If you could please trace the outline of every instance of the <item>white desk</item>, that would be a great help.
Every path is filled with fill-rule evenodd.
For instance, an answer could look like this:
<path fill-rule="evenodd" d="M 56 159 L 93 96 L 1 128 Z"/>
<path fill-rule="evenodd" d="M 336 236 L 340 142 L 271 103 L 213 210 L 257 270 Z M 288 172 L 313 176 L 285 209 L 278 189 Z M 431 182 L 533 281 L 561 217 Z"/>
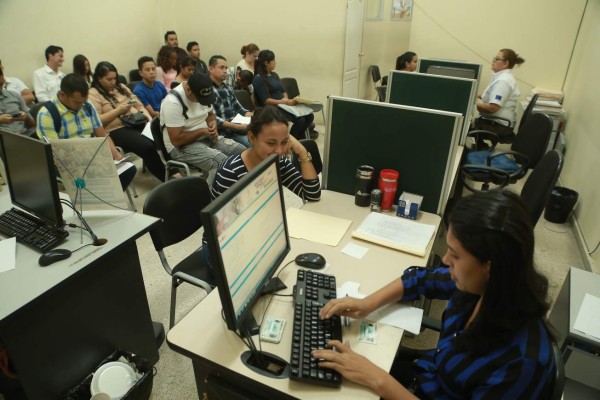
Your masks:
<path fill-rule="evenodd" d="M 221 305 L 218 293 L 215 289 L 168 333 L 167 342 L 172 349 L 192 359 L 200 399 L 204 398 L 204 393 L 211 393 L 211 382 L 217 374 L 219 383 L 243 388 L 242 392 L 250 398 L 278 399 L 282 398 L 357 399 L 378 399 L 377 395 L 366 388 L 344 380 L 340 389 L 331 389 L 284 379 L 267 378 L 252 371 L 241 362 L 240 356 L 246 349 L 238 337 L 227 329 L 225 322 L 221 319 Z M 352 224 L 337 248 L 302 240 L 292 239 L 292 248 L 283 265 L 300 253 L 315 252 L 322 254 L 331 266 L 322 272 L 336 276 L 338 286 L 347 280 L 361 283 L 360 292 L 368 294 L 399 277 L 407 267 L 415 265 L 426 265 L 428 257 L 422 258 L 351 238 L 351 234 L 371 210 L 355 206 L 352 196 L 323 190 L 321 202 L 305 204 L 305 210 L 353 220 Z M 400 329 L 379 325 L 377 346 L 358 342 L 358 329 L 361 322 L 354 321 L 349 328 L 343 328 L 343 338 L 349 340 L 353 349 L 363 354 L 383 368 L 389 370 L 403 333 Z M 293 299 L 289 297 L 274 297 L 267 315 L 285 318 L 288 322 L 282 340 L 279 344 L 263 343 L 262 349 L 279 356 L 285 360 L 289 360 L 291 344 L 291 325 L 293 321 Z M 350 241 L 370 249 L 361 261 L 339 252 Z M 280 293 L 291 293 L 298 267 L 291 263 L 279 276 L 289 288 Z M 440 216 L 423 213 L 418 221 L 439 226 Z M 254 310 L 255 316 L 259 316 L 261 305 L 260 301 Z M 427 254 L 432 250 L 430 244 Z"/>
<path fill-rule="evenodd" d="M 86 247 L 76 252 L 69 258 L 46 267 L 37 265 L 40 254 L 18 243 L 16 249 L 16 269 L 0 273 L 0 339 L 5 345 L 29 399 L 42 399 L 57 398 L 69 388 L 78 383 L 102 360 L 118 347 L 144 356 L 153 364 L 158 357 L 135 239 L 147 232 L 158 219 L 140 214 L 117 210 L 85 213 L 87 221 L 99 238 L 105 238 L 109 241 L 102 247 Z M 67 228 L 71 235 L 59 247 L 74 250 L 81 246 L 79 229 Z M 0 212 L 12 206 L 6 185 L 0 193 Z M 89 235 L 84 232 L 84 244 L 92 242 Z"/>

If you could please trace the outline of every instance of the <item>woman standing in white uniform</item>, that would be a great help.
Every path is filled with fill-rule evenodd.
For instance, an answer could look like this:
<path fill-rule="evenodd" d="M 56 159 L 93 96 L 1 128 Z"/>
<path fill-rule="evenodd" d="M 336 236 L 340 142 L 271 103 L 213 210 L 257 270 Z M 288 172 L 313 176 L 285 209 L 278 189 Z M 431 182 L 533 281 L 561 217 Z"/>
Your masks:
<path fill-rule="evenodd" d="M 477 109 L 482 117 L 477 120 L 475 125 L 476 129 L 483 129 L 491 131 L 499 135 L 501 144 L 511 142 L 514 136 L 513 129 L 515 125 L 516 117 L 515 109 L 520 95 L 520 91 L 512 71 L 514 66 L 522 64 L 526 61 L 521 57 L 512 49 L 501 49 L 498 53 L 492 60 L 492 69 L 494 73 L 490 82 L 482 95 L 478 96 L 477 105 Z M 498 117 L 508 120 L 486 119 L 486 117 Z"/>

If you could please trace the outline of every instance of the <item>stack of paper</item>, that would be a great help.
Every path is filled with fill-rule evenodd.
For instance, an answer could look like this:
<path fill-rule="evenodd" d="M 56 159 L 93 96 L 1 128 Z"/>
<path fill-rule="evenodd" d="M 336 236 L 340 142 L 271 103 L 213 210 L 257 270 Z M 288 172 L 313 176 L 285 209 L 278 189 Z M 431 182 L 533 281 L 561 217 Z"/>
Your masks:
<path fill-rule="evenodd" d="M 401 218 L 374 212 L 367 216 L 358 229 L 352 232 L 352 236 L 361 239 L 423 257 L 432 238 L 435 231 L 435 226 L 421 223 Z"/>

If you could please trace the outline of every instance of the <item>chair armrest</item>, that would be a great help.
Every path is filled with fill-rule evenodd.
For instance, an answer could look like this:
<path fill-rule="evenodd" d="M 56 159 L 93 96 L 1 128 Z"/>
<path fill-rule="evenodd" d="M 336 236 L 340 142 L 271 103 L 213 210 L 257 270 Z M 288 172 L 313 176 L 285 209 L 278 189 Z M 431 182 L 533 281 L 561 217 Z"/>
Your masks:
<path fill-rule="evenodd" d="M 431 329 L 440 333 L 442 326 L 441 320 L 440 320 L 427 316 L 423 315 L 421 327 Z"/>
<path fill-rule="evenodd" d="M 495 148 L 500 139 L 498 135 L 490 131 L 484 130 L 472 130 L 467 133 L 467 137 L 471 137 L 475 139 L 476 141 L 481 140 L 487 140 L 491 142 L 491 146 L 490 151 L 493 151 Z"/>
<path fill-rule="evenodd" d="M 484 115 L 480 115 L 481 120 L 482 119 L 489 120 L 502 121 L 507 122 L 507 127 L 510 127 L 513 121 L 510 120 L 506 118 L 498 116 Z"/>
<path fill-rule="evenodd" d="M 480 191 L 469 184 L 466 178 L 468 178 L 473 181 L 478 181 L 482 174 L 488 173 L 491 178 L 490 181 L 502 187 L 507 186 L 510 182 L 511 175 L 507 171 L 489 166 L 476 164 L 465 164 L 461 166 L 461 177 L 463 186 L 472 192 L 476 192 Z"/>
<path fill-rule="evenodd" d="M 519 173 L 527 171 L 529 164 L 529 160 L 527 156 L 519 152 L 512 150 L 503 150 L 505 151 L 494 152 L 493 154 L 491 151 L 487 158 L 487 165 L 491 167 L 492 159 L 499 156 L 503 156 L 512 155 L 515 161 L 519 166 Z"/>

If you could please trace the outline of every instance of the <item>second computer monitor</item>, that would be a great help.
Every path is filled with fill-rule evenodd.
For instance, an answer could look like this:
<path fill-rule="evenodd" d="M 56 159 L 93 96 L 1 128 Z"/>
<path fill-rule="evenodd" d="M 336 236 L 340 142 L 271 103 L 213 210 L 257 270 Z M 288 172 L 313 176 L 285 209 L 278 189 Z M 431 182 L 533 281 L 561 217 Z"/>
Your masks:
<path fill-rule="evenodd" d="M 210 204 L 200 213 L 207 237 L 210 260 L 217 283 L 227 325 L 230 330 L 239 330 L 241 334 L 247 335 L 253 324 L 252 308 L 261 295 L 264 287 L 270 280 L 290 250 L 290 245 L 277 155 L 272 155 L 242 178 Z"/>

